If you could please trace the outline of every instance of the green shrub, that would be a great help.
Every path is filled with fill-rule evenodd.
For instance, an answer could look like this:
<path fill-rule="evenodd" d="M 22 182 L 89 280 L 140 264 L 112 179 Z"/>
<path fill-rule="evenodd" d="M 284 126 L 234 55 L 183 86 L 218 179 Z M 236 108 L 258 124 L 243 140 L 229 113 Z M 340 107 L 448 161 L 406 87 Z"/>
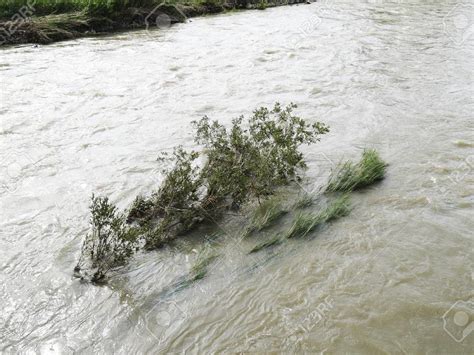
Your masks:
<path fill-rule="evenodd" d="M 170 159 L 166 155 L 162 155 L 158 160 L 162 163 L 170 160 L 173 166 L 169 169 L 163 169 L 165 178 L 160 188 L 147 199 L 140 196 L 135 200 L 128 214 L 127 220 L 130 222 L 136 222 L 141 226 L 149 229 L 145 236 L 146 248 L 150 249 L 162 246 L 163 243 L 177 235 L 191 229 L 194 224 L 200 221 L 204 218 L 200 203 L 201 203 L 198 191 L 200 184 L 199 170 L 195 163 L 199 153 L 193 152 L 186 152 L 181 148 L 177 148 Z M 154 227 L 149 228 L 150 224 Z"/>
<path fill-rule="evenodd" d="M 40 16 L 54 14 L 59 14 L 77 11 L 81 11 L 93 14 L 106 15 L 132 8 L 152 9 L 157 6 L 164 3 L 162 0 L 0 0 L 0 18 L 9 18 L 19 13 L 23 6 L 28 6 L 29 11 L 35 16 Z M 166 1 L 171 4 L 179 1 Z"/>
<path fill-rule="evenodd" d="M 107 272 L 114 268 L 125 264 L 129 257 L 131 257 L 138 245 L 138 230 L 126 224 L 124 216 L 118 212 L 117 208 L 109 202 L 108 197 L 98 197 L 92 196 L 92 202 L 90 207 L 91 213 L 91 222 L 92 232 L 86 236 L 82 249 L 81 258 L 75 270 L 77 272 L 81 271 L 84 262 L 90 262 L 88 269 L 92 271 L 91 281 L 95 282 L 99 282 L 103 280 Z"/>
<path fill-rule="evenodd" d="M 268 6 L 268 1 L 266 0 L 259 0 L 259 1 L 256 7 L 259 10 L 265 10 Z"/>
<path fill-rule="evenodd" d="M 243 116 L 233 120 L 231 127 L 227 128 L 216 121 L 211 122 L 208 117 L 193 123 L 196 132 L 194 140 L 204 148 L 201 154 L 193 151 L 188 152 L 181 148 L 176 149 L 170 157 L 163 155 L 159 158 L 160 163 L 171 163 L 171 168 L 163 170 L 165 177 L 160 187 L 148 197 L 138 196 L 131 206 L 126 219 L 105 199 L 93 199 L 91 210 L 94 219 L 93 233 L 86 238 L 86 244 L 93 246 L 84 250 L 83 254 L 90 256 L 96 266 L 103 262 L 107 266 L 102 267 L 97 275 L 102 278 L 110 266 L 118 263 L 109 261 L 110 255 L 117 254 L 117 260 L 124 260 L 131 254 L 126 243 L 133 234 L 135 239 L 138 233 L 144 241 L 144 247 L 148 249 L 158 248 L 187 232 L 200 222 L 213 222 L 229 209 L 237 209 L 244 203 L 255 199 L 261 205 L 254 216 L 250 230 L 260 230 L 270 225 L 285 212 L 278 202 L 270 200 L 266 201 L 279 187 L 300 179 L 299 172 L 307 166 L 299 149 L 301 145 L 314 143 L 320 140 L 320 135 L 327 133 L 329 128 L 319 122 L 311 124 L 292 113 L 296 105 L 291 104 L 284 109 L 277 103 L 272 110 L 263 107 L 254 111 L 252 117 L 245 121 Z M 112 226 L 106 241 L 100 242 L 103 235 L 101 224 L 97 224 L 96 218 L 102 216 Z M 206 162 L 199 168 L 196 161 L 200 154 Z M 98 253 L 96 245 L 105 246 L 107 253 Z"/>
<path fill-rule="evenodd" d="M 328 222 L 348 215 L 350 212 L 350 198 L 348 194 L 344 194 L 335 199 L 333 202 L 331 202 L 321 214 L 321 216 L 324 222 Z"/>
<path fill-rule="evenodd" d="M 244 126 L 242 116 L 233 120 L 231 128 L 227 129 L 216 121 L 212 122 L 206 117 L 194 124 L 196 128 L 196 142 L 203 145 L 207 162 L 202 171 L 202 178 L 209 195 L 219 198 L 229 197 L 234 208 L 251 198 L 263 198 L 274 193 L 275 189 L 299 178 L 298 170 L 306 167 L 302 153 L 298 150 L 301 145 L 314 143 L 320 140 L 320 135 L 328 132 L 328 127 L 319 122 L 310 124 L 292 113 L 296 105 L 292 104 L 283 109 L 278 102 L 271 111 L 263 107 L 255 111 L 253 115 Z"/>

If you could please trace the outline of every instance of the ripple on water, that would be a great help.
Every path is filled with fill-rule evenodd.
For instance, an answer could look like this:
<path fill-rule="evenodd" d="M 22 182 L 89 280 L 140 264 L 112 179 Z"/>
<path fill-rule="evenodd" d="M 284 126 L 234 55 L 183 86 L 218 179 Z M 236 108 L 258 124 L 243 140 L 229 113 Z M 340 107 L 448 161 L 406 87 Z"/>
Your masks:
<path fill-rule="evenodd" d="M 456 301 L 472 299 L 472 171 L 472 40 L 456 45 L 456 35 L 443 28 L 454 5 L 447 2 L 353 2 L 339 1 L 205 17 L 149 35 L 140 31 L 31 48 L 27 45 L 3 50 L 0 76 L 2 95 L 0 141 L 2 166 L 13 166 L 2 173 L 0 203 L 2 218 L 0 237 L 2 323 L 7 327 L 0 334 L 0 351 L 27 351 L 49 349 L 84 352 L 247 352 L 468 353 L 473 348 L 472 335 L 458 344 L 443 329 L 441 317 Z M 91 193 L 105 194 L 122 207 L 138 193 L 148 193 L 157 187 L 155 160 L 158 152 L 179 144 L 193 146 L 189 123 L 205 114 L 228 123 L 234 117 L 275 101 L 298 103 L 300 116 L 329 123 L 331 130 L 316 147 L 306 150 L 313 159 L 315 154 L 333 162 L 357 156 L 366 147 L 376 147 L 390 164 L 385 182 L 354 195 L 352 215 L 317 231 L 310 240 L 294 241 L 250 256 L 246 253 L 254 244 L 233 244 L 237 231 L 231 228 L 216 246 L 222 256 L 205 279 L 181 290 L 174 286 L 189 270 L 195 257 L 188 246 L 138 254 L 127 268 L 116 274 L 109 287 L 92 287 L 70 277 L 84 235 L 88 230 L 88 204 Z M 306 175 L 311 179 L 320 177 L 319 160 L 313 160 Z M 170 318 L 171 325 L 163 327 L 162 319 Z"/>

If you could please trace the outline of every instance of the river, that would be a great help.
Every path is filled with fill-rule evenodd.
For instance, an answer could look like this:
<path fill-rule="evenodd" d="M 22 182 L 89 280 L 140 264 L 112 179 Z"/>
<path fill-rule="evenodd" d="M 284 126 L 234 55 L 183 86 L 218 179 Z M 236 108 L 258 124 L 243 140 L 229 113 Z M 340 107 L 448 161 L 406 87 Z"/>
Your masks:
<path fill-rule="evenodd" d="M 82 39 L 45 46 L 21 46 L 0 50 L 1 101 L 0 152 L 1 163 L 0 232 L 0 351 L 34 353 L 180 353 L 249 352 L 316 353 L 471 353 L 474 348 L 473 287 L 474 242 L 473 53 L 473 2 L 413 1 L 335 1 L 203 17 L 162 30 L 127 32 L 104 37 Z M 292 242 L 251 256 L 246 254 L 254 241 L 238 242 L 236 230 L 223 228 L 221 237 L 211 241 L 222 256 L 203 280 L 186 289 L 166 292 L 171 284 L 190 269 L 198 243 L 139 254 L 104 287 L 79 282 L 72 274 L 88 224 L 91 193 L 109 196 L 123 209 L 140 193 L 151 192 L 161 181 L 156 155 L 176 145 L 193 146 L 190 122 L 206 115 L 224 122 L 275 102 L 298 104 L 297 113 L 308 120 L 326 122 L 332 129 L 318 144 L 305 150 L 308 161 L 308 181 L 321 182 L 334 164 L 345 158 L 357 159 L 364 148 L 376 148 L 389 165 L 385 181 L 352 197 L 352 214 L 320 230 L 312 239 Z"/>

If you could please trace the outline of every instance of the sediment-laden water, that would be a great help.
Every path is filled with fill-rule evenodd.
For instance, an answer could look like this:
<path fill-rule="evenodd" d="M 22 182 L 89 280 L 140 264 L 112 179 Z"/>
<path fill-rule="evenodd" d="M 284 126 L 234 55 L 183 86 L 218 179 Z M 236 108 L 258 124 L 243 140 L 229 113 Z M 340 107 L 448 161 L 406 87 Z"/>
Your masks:
<path fill-rule="evenodd" d="M 1 50 L 0 64 L 1 100 L 0 155 L 1 165 L 0 278 L 0 352 L 100 352 L 133 353 L 149 351 L 205 353 L 220 352 L 433 353 L 471 353 L 474 347 L 473 290 L 474 231 L 473 69 L 472 2 L 421 1 L 339 1 L 199 18 L 161 31 L 142 31 L 35 47 L 25 46 Z M 123 208 L 139 193 L 149 193 L 160 181 L 157 153 L 177 145 L 192 147 L 191 121 L 205 115 L 224 121 L 276 101 L 297 103 L 300 116 L 329 124 L 332 130 L 318 145 L 306 150 L 309 163 L 308 181 L 322 182 L 333 164 L 344 158 L 357 158 L 365 147 L 376 148 L 389 165 L 387 178 L 380 184 L 353 196 L 353 213 L 317 232 L 309 240 L 293 241 L 268 251 L 247 255 L 256 240 L 239 241 L 237 229 L 223 227 L 212 245 L 221 255 L 204 280 L 182 290 L 170 289 L 189 269 L 201 244 L 198 236 L 178 247 L 140 254 L 104 288 L 81 283 L 71 276 L 88 226 L 90 194 L 108 195 Z"/>

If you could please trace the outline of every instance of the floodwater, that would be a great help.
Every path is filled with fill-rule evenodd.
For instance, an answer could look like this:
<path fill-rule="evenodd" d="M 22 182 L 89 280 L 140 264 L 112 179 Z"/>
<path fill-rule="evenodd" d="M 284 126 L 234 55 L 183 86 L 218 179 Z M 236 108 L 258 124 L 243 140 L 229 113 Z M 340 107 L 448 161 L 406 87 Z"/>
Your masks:
<path fill-rule="evenodd" d="M 333 1 L 200 18 L 164 30 L 140 31 L 34 47 L 23 46 L 0 51 L 1 104 L 0 109 L 1 207 L 0 233 L 0 352 L 51 353 L 235 352 L 330 353 L 472 353 L 474 348 L 473 286 L 474 242 L 473 53 L 473 2 L 421 1 Z M 221 256 L 204 279 L 187 288 L 174 291 L 172 285 L 190 269 L 202 242 L 188 241 L 179 246 L 136 255 L 129 265 L 114 275 L 107 287 L 80 283 L 72 274 L 88 224 L 88 205 L 92 193 L 109 196 L 123 209 L 140 193 L 150 193 L 160 182 L 157 154 L 179 144 L 192 148 L 191 121 L 206 115 L 224 122 L 275 102 L 298 104 L 297 114 L 309 120 L 326 122 L 332 129 L 319 144 L 305 149 L 309 165 L 305 189 L 324 180 L 333 164 L 345 158 L 357 159 L 365 148 L 376 148 L 390 165 L 384 182 L 352 196 L 352 214 L 317 231 L 309 238 L 250 255 L 246 254 L 257 240 L 239 241 L 237 229 L 221 227 L 220 237 L 209 241 Z"/>

